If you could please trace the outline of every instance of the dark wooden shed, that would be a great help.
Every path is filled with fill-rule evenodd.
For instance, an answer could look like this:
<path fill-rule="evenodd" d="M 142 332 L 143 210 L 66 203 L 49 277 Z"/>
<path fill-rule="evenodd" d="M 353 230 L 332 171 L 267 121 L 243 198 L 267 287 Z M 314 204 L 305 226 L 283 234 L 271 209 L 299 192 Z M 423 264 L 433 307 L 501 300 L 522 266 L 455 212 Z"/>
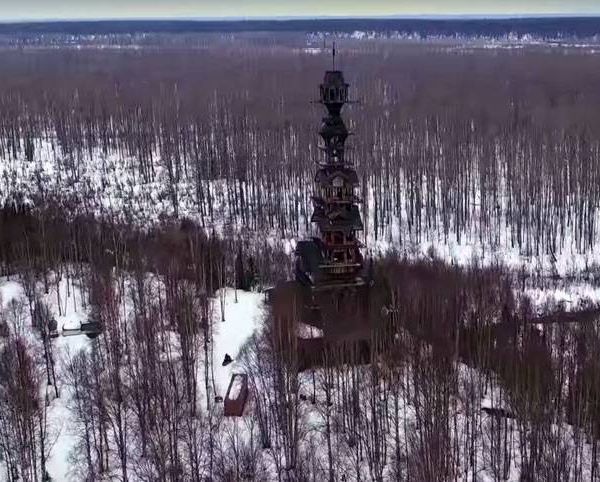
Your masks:
<path fill-rule="evenodd" d="M 248 378 L 247 374 L 241 374 L 233 374 L 228 388 L 224 402 L 224 415 L 231 417 L 235 416 L 237 417 L 242 416 L 248 396 Z"/>

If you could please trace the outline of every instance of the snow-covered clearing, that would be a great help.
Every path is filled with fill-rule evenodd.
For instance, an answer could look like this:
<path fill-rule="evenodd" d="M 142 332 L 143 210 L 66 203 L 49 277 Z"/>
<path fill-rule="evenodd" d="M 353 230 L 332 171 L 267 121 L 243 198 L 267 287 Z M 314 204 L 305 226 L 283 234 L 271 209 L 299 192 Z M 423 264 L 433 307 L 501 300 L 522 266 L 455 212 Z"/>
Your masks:
<path fill-rule="evenodd" d="M 217 395 L 224 397 L 230 382 L 232 374 L 243 370 L 236 358 L 241 348 L 254 332 L 260 328 L 263 318 L 263 307 L 264 295 L 257 293 L 230 289 L 226 289 L 218 293 L 213 302 L 214 306 L 213 313 L 213 338 L 214 342 L 213 365 Z M 226 366 L 221 366 L 226 354 L 229 354 L 234 361 Z M 221 321 L 221 306 L 219 301 L 224 298 L 224 321 Z"/>
<path fill-rule="evenodd" d="M 531 301 L 533 307 L 537 310 L 538 314 L 542 314 L 559 309 L 566 311 L 576 311 L 587 306 L 600 303 L 600 287 L 595 286 L 583 283 L 573 283 L 571 285 L 559 288 L 529 288 L 521 293 L 517 293 L 517 296 L 523 295 L 528 297 Z"/>

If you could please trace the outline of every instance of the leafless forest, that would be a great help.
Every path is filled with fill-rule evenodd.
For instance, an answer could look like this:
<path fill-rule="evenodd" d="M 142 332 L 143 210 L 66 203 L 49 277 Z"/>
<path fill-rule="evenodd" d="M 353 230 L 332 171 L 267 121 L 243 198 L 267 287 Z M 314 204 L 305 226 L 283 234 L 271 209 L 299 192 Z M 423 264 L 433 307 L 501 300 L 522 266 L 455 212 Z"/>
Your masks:
<path fill-rule="evenodd" d="M 22 295 L 0 305 L 0 480 L 59 481 L 54 464 L 69 426 L 68 475 L 74 480 L 168 481 L 243 480 L 320 481 L 600 480 L 600 341 L 598 299 L 600 220 L 600 57 L 593 47 L 531 45 L 496 49 L 477 41 L 461 42 L 344 39 L 338 56 L 356 102 L 346 113 L 352 132 L 350 158 L 360 174 L 365 251 L 373 284 L 368 306 L 374 326 L 367 363 L 342 363 L 334 354 L 318 367 L 301 371 L 296 339 L 276 328 L 298 322 L 295 299 L 283 306 L 263 304 L 261 290 L 291 276 L 294 241 L 313 232 L 309 217 L 315 164 L 320 157 L 316 135 L 322 113 L 314 103 L 322 75 L 332 62 L 320 39 L 299 34 L 252 33 L 80 39 L 79 43 L 51 37 L 43 45 L 0 49 L 0 283 L 20 283 Z M 243 418 L 223 417 L 222 394 L 215 379 L 214 339 L 226 319 L 227 287 L 236 299 L 251 291 L 260 299 L 263 320 L 236 357 L 237 368 L 248 374 L 251 395 Z M 73 304 L 103 325 L 103 333 L 78 351 L 51 335 L 53 317 L 64 316 Z M 551 295 L 582 287 L 581 294 L 562 304 Z"/>
<path fill-rule="evenodd" d="M 3 77 L 0 81 L 0 153 L 5 161 L 3 187 L 5 200 L 23 195 L 22 182 L 30 181 L 30 196 L 36 205 L 53 198 L 67 211 L 127 219 L 150 210 L 150 189 L 155 187 L 164 214 L 193 218 L 205 228 L 226 225 L 250 234 L 257 232 L 287 239 L 310 229 L 307 214 L 314 163 L 319 157 L 315 133 L 321 112 L 311 104 L 321 75 L 330 62 L 326 53 L 307 52 L 302 38 L 263 35 L 222 40 L 203 37 L 187 41 L 196 48 L 177 46 L 113 49 L 37 49 L 2 52 Z M 598 57 L 587 50 L 535 47 L 516 50 L 483 49 L 433 44 L 424 46 L 393 42 L 346 41 L 339 65 L 345 69 L 358 104 L 349 111 L 356 135 L 351 157 L 362 177 L 369 238 L 405 248 L 426 239 L 442 244 L 453 238 L 459 244 L 466 240 L 491 248 L 516 247 L 524 255 L 591 253 L 597 240 L 597 129 L 596 122 Z M 15 160 L 25 160 L 32 168 L 10 167 Z M 116 186 L 111 174 L 117 169 L 124 181 Z M 103 188 L 114 197 L 131 201 L 102 197 Z"/>

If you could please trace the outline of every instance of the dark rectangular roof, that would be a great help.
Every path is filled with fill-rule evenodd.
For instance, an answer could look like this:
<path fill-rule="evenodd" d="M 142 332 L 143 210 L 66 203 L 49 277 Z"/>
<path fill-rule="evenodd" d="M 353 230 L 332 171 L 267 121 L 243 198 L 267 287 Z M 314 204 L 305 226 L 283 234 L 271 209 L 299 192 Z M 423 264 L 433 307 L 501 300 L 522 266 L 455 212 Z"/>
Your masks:
<path fill-rule="evenodd" d="M 340 176 L 347 180 L 350 183 L 354 185 L 358 185 L 359 183 L 358 175 L 354 169 L 343 166 L 330 165 L 322 168 L 318 170 L 315 176 L 315 181 L 319 183 L 328 183 L 332 181 L 336 176 Z"/>
<path fill-rule="evenodd" d="M 342 205 L 338 208 L 328 213 L 318 210 L 313 214 L 312 221 L 318 223 L 320 231 L 325 231 L 346 230 L 351 229 L 362 230 L 364 227 L 358 206 L 352 204 L 349 208 L 347 205 Z"/>

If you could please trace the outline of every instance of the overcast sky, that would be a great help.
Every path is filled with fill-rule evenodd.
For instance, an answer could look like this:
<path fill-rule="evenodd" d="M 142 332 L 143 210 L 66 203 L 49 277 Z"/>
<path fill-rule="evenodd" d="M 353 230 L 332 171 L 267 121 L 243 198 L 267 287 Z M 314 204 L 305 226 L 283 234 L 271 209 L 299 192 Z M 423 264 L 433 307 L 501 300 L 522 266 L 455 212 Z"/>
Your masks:
<path fill-rule="evenodd" d="M 168 18 L 181 17 L 185 18 L 240 17 L 341 16 L 431 15 L 482 15 L 577 14 L 587 15 L 600 14 L 600 0 L 0 0 L 0 20 L 52 19 L 136 18 Z"/>

